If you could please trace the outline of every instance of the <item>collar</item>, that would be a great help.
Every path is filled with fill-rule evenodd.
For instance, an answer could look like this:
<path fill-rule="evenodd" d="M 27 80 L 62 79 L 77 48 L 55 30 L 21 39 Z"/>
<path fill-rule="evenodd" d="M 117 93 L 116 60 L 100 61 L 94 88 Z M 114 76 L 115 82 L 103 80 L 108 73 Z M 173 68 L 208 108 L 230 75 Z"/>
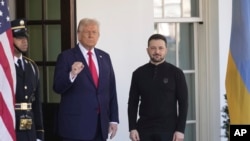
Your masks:
<path fill-rule="evenodd" d="M 88 54 L 87 54 L 89 50 L 88 50 L 80 43 L 79 42 L 79 47 L 81 51 L 84 56 L 88 56 Z M 97 56 L 96 55 L 93 47 L 91 50 L 90 50 L 93 56 Z"/>
<path fill-rule="evenodd" d="M 149 65 L 154 67 L 158 67 L 163 66 L 164 63 L 165 65 L 166 61 L 163 61 L 163 62 L 157 65 L 156 65 L 151 62 L 149 62 Z"/>
<path fill-rule="evenodd" d="M 14 60 L 15 64 L 19 64 L 17 63 L 18 59 L 24 60 L 23 59 L 22 53 L 21 56 L 19 58 L 15 56 L 14 55 Z"/>

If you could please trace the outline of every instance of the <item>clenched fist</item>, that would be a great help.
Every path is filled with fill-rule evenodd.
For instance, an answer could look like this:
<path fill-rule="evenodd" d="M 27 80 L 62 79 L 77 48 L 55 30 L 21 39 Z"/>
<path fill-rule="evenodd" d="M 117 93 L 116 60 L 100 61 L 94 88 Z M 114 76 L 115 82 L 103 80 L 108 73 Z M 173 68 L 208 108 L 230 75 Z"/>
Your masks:
<path fill-rule="evenodd" d="M 84 67 L 83 63 L 79 61 L 76 62 L 75 61 L 71 67 L 71 75 L 74 76 L 78 75 L 82 70 Z"/>

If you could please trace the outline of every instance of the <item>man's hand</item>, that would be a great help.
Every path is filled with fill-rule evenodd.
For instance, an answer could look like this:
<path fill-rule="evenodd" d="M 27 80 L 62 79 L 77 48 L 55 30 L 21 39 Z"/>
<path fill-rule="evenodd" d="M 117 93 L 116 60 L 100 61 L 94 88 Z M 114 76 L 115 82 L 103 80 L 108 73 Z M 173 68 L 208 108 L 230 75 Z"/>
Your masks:
<path fill-rule="evenodd" d="M 181 132 L 176 131 L 174 134 L 173 139 L 173 141 L 183 141 L 184 139 L 184 134 Z"/>
<path fill-rule="evenodd" d="M 133 141 L 139 141 L 140 140 L 138 131 L 136 130 L 131 130 L 130 133 L 130 139 Z"/>
<path fill-rule="evenodd" d="M 71 72 L 70 72 L 72 76 L 76 76 L 77 75 L 81 72 L 84 67 L 83 63 L 79 61 L 76 62 L 75 61 L 71 67 Z"/>
<path fill-rule="evenodd" d="M 115 123 L 110 123 L 109 128 L 109 134 L 111 134 L 110 137 L 111 140 L 116 134 L 118 127 L 119 126 Z"/>

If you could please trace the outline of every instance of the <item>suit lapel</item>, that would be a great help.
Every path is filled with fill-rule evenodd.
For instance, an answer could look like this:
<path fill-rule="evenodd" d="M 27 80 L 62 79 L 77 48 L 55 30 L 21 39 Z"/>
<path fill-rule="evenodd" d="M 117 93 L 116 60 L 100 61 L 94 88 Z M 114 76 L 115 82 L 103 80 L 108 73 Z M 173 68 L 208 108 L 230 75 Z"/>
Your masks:
<path fill-rule="evenodd" d="M 91 73 L 89 69 L 89 67 L 86 60 L 85 59 L 80 49 L 79 45 L 77 45 L 74 49 L 73 51 L 76 59 L 75 61 L 81 61 L 83 63 L 84 67 L 83 71 L 85 71 L 87 76 L 93 84 L 94 86 L 94 83 Z"/>
<path fill-rule="evenodd" d="M 102 79 L 103 81 L 102 76 L 102 75 L 106 75 L 102 73 L 105 71 L 102 69 L 104 68 L 103 65 L 104 64 L 103 61 L 103 56 L 100 51 L 99 52 L 96 48 L 95 51 L 95 52 L 97 60 L 99 71 L 99 82 L 98 87 L 100 87 L 102 83 Z"/>
<path fill-rule="evenodd" d="M 73 49 L 73 53 L 76 59 L 75 61 L 80 61 L 85 65 L 83 66 L 87 65 L 86 61 L 81 51 L 79 46 L 78 45 L 74 48 Z"/>

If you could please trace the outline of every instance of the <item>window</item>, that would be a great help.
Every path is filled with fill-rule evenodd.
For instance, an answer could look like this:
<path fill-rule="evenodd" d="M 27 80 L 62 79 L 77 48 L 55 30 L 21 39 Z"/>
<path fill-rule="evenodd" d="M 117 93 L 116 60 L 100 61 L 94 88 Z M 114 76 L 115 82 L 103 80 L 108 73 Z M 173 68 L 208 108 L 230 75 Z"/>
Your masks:
<path fill-rule="evenodd" d="M 56 94 L 53 90 L 53 85 L 54 69 L 56 62 L 57 57 L 59 53 L 63 50 L 70 48 L 74 46 L 76 41 L 75 36 L 75 1 L 63 0 L 16 0 L 16 18 L 26 18 L 27 20 L 29 36 L 29 50 L 27 55 L 37 63 L 40 70 L 41 85 L 41 89 L 42 99 L 43 103 L 58 103 L 60 100 L 60 96 Z"/>

